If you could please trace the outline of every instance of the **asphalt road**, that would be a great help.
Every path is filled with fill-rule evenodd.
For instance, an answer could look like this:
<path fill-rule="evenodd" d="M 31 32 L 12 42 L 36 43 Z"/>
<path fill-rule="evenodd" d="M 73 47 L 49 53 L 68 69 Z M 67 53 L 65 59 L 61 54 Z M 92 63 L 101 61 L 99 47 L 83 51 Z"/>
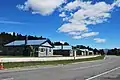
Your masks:
<path fill-rule="evenodd" d="M 107 56 L 105 60 L 100 60 L 96 61 L 88 62 L 77 63 L 60 66 L 47 68 L 41 68 L 30 70 L 15 71 L 1 72 L 0 73 L 0 80 L 120 80 L 120 57 L 118 56 Z"/>

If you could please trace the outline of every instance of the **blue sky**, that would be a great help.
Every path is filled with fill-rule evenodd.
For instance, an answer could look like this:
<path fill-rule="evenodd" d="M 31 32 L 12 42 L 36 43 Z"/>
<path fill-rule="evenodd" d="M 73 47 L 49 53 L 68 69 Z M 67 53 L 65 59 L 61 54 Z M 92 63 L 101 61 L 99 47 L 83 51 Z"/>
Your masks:
<path fill-rule="evenodd" d="M 76 3 L 75 0 L 68 0 L 70 1 L 65 0 L 52 0 L 49 2 L 50 0 L 45 0 L 49 3 L 43 1 L 46 1 L 44 0 L 14 0 L 10 1 L 6 0 L 1 0 L 0 5 L 0 32 L 17 32 L 26 35 L 30 35 L 43 36 L 49 38 L 53 41 L 66 41 L 70 43 L 72 45 L 80 44 L 98 48 L 112 48 L 116 47 L 119 48 L 120 46 L 120 35 L 119 37 L 120 31 L 120 5 L 120 0 L 119 0 L 115 2 L 112 0 L 92 0 L 93 2 L 86 3 L 86 1 L 83 2 L 78 0 Z M 101 9 L 100 10 L 93 12 L 97 9 Z M 87 13 L 87 11 L 91 12 L 92 9 L 92 13 Z M 85 6 L 80 5 L 85 3 Z M 96 15 L 97 13 L 101 14 L 102 15 Z M 36 5 L 36 3 L 39 3 L 40 1 L 41 3 Z M 23 3 L 25 3 L 26 1 L 27 5 Z M 47 6 L 45 5 L 50 5 L 51 6 Z M 101 12 L 97 12 L 100 11 L 101 10 Z M 52 1 L 54 2 L 53 4 Z M 79 6 L 74 6 L 77 5 Z M 102 6 L 101 8 L 99 7 Z M 96 13 L 96 14 L 92 14 L 95 13 Z"/>

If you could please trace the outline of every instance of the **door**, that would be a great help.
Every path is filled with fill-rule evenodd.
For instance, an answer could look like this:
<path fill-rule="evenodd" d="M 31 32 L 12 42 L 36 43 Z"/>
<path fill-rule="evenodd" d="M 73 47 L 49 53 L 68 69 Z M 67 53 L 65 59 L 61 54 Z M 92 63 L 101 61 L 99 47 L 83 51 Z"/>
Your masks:
<path fill-rule="evenodd" d="M 48 48 L 46 48 L 46 57 L 48 54 Z"/>

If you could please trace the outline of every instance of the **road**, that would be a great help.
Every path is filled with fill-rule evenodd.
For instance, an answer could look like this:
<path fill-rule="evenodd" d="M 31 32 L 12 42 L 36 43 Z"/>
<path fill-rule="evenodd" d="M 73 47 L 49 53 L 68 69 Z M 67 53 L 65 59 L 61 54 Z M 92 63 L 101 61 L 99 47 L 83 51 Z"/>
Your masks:
<path fill-rule="evenodd" d="M 32 70 L 13 71 L 9 72 L 0 72 L 0 80 L 120 80 L 120 57 L 118 56 L 107 56 L 105 60 L 101 60 L 88 62 L 76 63 L 65 65 L 58 66 L 56 67 L 44 68 L 40 68 Z"/>

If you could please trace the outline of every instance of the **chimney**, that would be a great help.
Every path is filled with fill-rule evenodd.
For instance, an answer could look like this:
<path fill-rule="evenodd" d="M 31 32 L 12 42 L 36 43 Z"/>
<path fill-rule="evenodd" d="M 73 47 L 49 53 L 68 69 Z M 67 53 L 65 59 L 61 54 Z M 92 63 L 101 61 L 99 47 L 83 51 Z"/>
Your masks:
<path fill-rule="evenodd" d="M 27 45 L 28 37 L 26 34 L 25 39 L 25 47 Z"/>

